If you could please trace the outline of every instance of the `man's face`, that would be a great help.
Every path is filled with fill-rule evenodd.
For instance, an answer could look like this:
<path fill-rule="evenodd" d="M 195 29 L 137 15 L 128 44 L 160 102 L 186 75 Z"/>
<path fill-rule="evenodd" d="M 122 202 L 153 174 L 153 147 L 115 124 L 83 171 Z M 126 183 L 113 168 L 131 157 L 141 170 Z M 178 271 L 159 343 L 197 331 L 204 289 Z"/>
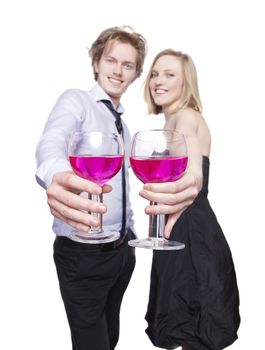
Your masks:
<path fill-rule="evenodd" d="M 114 104 L 118 104 L 122 95 L 126 90 L 129 85 L 133 82 L 136 77 L 136 68 L 137 52 L 135 48 L 128 43 L 123 43 L 119 41 L 111 41 L 104 51 L 99 61 L 95 63 L 94 68 L 97 74 L 98 74 L 97 81 L 104 90 L 111 98 Z"/>

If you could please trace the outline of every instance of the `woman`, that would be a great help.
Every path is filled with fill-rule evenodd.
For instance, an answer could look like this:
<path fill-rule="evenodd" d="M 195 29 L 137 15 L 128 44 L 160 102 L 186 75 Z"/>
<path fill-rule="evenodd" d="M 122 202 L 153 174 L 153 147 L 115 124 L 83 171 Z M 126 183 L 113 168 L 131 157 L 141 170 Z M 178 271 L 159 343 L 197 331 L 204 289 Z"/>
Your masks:
<path fill-rule="evenodd" d="M 234 266 L 230 250 L 222 231 L 207 199 L 211 137 L 208 127 L 202 115 L 202 106 L 199 95 L 196 70 L 191 56 L 169 49 L 161 52 L 155 57 L 145 82 L 144 91 L 145 98 L 150 114 L 158 114 L 162 112 L 165 117 L 164 129 L 173 129 L 185 134 L 188 152 L 188 163 L 187 172 L 191 171 L 197 175 L 196 179 L 202 179 L 201 190 L 193 203 L 182 214 L 171 231 L 170 239 L 174 239 L 185 243 L 185 250 L 172 252 L 154 251 L 151 275 L 149 302 L 146 317 L 148 324 L 147 333 L 152 342 L 156 346 L 168 349 L 173 349 L 179 346 L 186 350 L 220 350 L 232 344 L 237 338 L 237 331 L 240 323 L 239 308 L 239 297 Z"/>

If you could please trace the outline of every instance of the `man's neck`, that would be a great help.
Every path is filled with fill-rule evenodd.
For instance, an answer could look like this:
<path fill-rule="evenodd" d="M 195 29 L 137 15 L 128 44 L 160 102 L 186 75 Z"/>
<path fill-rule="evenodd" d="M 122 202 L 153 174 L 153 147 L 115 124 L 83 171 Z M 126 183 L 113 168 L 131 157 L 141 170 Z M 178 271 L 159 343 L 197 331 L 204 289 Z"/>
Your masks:
<path fill-rule="evenodd" d="M 115 108 L 116 109 L 120 103 L 120 98 L 117 98 L 109 95 L 110 98 Z"/>

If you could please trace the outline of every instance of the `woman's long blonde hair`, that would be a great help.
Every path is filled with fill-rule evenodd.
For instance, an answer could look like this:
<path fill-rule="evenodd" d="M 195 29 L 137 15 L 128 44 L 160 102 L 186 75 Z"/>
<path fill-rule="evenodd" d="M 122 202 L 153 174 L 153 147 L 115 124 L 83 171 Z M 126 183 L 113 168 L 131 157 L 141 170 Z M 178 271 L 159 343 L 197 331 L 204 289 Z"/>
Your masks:
<path fill-rule="evenodd" d="M 188 55 L 181 52 L 176 51 L 172 49 L 167 49 L 158 53 L 152 63 L 144 84 L 144 98 L 147 105 L 149 114 L 158 114 L 162 112 L 162 107 L 155 104 L 151 94 L 149 86 L 152 74 L 153 68 L 157 60 L 161 57 L 167 55 L 174 56 L 180 59 L 182 63 L 183 67 L 183 74 L 184 82 L 183 91 L 178 104 L 178 109 L 187 108 L 189 107 L 193 109 L 202 113 L 202 106 L 199 94 L 197 75 L 196 69 L 192 58 Z"/>

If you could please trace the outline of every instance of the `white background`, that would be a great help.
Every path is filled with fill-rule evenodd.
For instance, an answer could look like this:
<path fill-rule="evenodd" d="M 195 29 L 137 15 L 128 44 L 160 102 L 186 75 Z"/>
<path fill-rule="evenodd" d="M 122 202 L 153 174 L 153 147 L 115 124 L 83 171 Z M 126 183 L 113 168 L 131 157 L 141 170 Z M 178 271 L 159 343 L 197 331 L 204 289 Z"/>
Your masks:
<path fill-rule="evenodd" d="M 133 133 L 138 130 L 162 125 L 162 118 L 147 116 L 142 96 L 142 83 L 152 59 L 158 51 L 170 47 L 190 54 L 196 63 L 205 117 L 211 130 L 213 141 L 211 157 L 210 200 L 232 250 L 240 289 L 242 322 L 239 332 L 239 339 L 230 349 L 264 349 L 264 316 L 265 310 L 264 265 L 264 144 L 263 138 L 265 62 L 264 41 L 264 14 L 261 1 L 168 0 L 147 2 L 142 1 L 36 0 L 1 1 L 0 10 L 0 116 L 1 171 L 0 194 L 1 206 L 0 317 L 1 327 L 0 348 L 7 350 L 21 349 L 34 350 L 54 349 L 71 350 L 70 337 L 64 309 L 61 300 L 52 255 L 53 233 L 51 229 L 52 220 L 46 201 L 45 192 L 35 183 L 35 147 L 49 113 L 59 95 L 67 88 L 89 89 L 93 83 L 87 49 L 102 30 L 110 26 L 128 24 L 148 38 L 149 50 L 143 75 L 128 91 L 122 102 L 126 108 L 125 120 Z M 154 349 L 144 331 L 146 324 L 144 320 L 148 297 L 151 252 L 137 249 L 137 266 L 124 300 L 121 315 L 121 335 L 117 350 Z M 142 184 L 131 175 L 132 197 L 135 211 L 136 227 L 140 237 L 144 237 L 147 232 L 147 218 L 143 212 L 146 201 L 137 196 Z"/>

